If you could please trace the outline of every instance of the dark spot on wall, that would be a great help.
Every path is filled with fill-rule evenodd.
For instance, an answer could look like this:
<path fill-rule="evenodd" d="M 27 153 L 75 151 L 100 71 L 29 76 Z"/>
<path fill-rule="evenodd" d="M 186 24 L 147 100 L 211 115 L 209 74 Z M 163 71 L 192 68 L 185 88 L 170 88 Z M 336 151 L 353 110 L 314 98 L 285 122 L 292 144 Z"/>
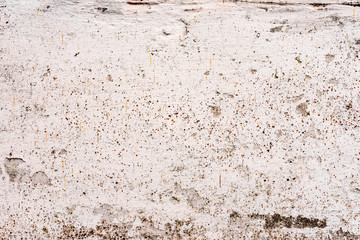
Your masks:
<path fill-rule="evenodd" d="M 232 219 L 241 218 L 240 214 L 238 212 L 234 211 L 230 214 L 230 218 Z"/>
<path fill-rule="evenodd" d="M 280 32 L 281 31 L 283 26 L 279 26 L 277 27 L 271 28 L 270 31 L 271 33 Z"/>
<path fill-rule="evenodd" d="M 220 107 L 216 106 L 209 106 L 211 113 L 216 117 L 217 117 L 221 115 L 221 111 Z"/>
<path fill-rule="evenodd" d="M 321 3 L 310 3 L 309 5 L 313 6 L 314 7 L 325 7 L 329 5 L 330 4 L 323 3 L 325 4 Z"/>
<path fill-rule="evenodd" d="M 170 35 L 171 35 L 171 33 L 166 31 L 167 30 L 163 30 L 162 33 L 167 36 Z"/>
<path fill-rule="evenodd" d="M 132 1 L 127 1 L 126 3 L 130 5 L 155 5 L 159 4 L 158 2 L 154 2 L 139 0 L 134 0 Z"/>
<path fill-rule="evenodd" d="M 173 196 L 172 195 L 171 200 L 177 201 L 175 202 L 180 202 L 180 199 L 176 198 L 178 197 Z"/>
<path fill-rule="evenodd" d="M 185 12 L 199 12 L 203 9 L 201 8 L 196 8 L 198 9 L 192 8 L 190 9 L 184 9 Z"/>
<path fill-rule="evenodd" d="M 305 102 L 303 103 L 302 103 L 298 105 L 297 104 L 296 111 L 297 113 L 303 115 L 301 116 L 305 116 L 305 117 L 311 114 L 307 111 L 307 106 L 309 105 Z"/>
<path fill-rule="evenodd" d="M 102 7 L 97 7 L 96 10 L 101 11 L 99 12 L 103 13 L 108 10 L 108 8 Z"/>
<path fill-rule="evenodd" d="M 325 54 L 326 62 L 329 63 L 334 60 L 335 56 L 336 55 L 328 54 L 326 56 Z"/>
<path fill-rule="evenodd" d="M 337 15 L 333 15 L 329 17 L 333 20 L 331 21 L 335 21 L 335 22 L 340 20 L 340 16 L 339 18 Z"/>
<path fill-rule="evenodd" d="M 64 149 L 61 149 L 59 153 L 59 155 L 62 155 L 67 153 L 68 152 Z"/>
<path fill-rule="evenodd" d="M 345 105 L 346 109 L 346 110 L 350 110 L 352 107 L 352 103 L 351 102 Z"/>

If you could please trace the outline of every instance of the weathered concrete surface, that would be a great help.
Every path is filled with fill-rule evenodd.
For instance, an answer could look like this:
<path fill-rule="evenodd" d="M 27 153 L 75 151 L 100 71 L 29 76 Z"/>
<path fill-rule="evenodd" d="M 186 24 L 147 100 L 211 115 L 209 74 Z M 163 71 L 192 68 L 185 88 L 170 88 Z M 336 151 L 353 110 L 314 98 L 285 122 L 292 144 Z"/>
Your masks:
<path fill-rule="evenodd" d="M 359 90 L 360 8 L 341 4 L 349 2 L 328 1 L 324 4 L 304 4 L 290 1 L 286 4 L 235 3 L 227 1 L 153 1 L 144 2 L 128 1 L 23 1 L 7 0 L 0 3 L 0 237 L 7 239 L 122 239 L 305 239 L 358 239 L 360 235 L 360 174 L 359 170 L 360 146 L 359 136 L 360 100 Z"/>

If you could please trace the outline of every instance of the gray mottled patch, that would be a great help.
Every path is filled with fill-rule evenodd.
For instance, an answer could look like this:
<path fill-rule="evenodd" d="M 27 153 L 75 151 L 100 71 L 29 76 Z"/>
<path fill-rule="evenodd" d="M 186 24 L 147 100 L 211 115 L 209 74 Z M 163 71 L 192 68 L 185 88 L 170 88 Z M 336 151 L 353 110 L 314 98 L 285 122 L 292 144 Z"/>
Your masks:
<path fill-rule="evenodd" d="M 302 115 L 303 116 L 307 116 L 311 114 L 307 111 L 308 104 L 305 102 L 303 103 L 302 103 L 298 105 L 297 104 L 296 111 L 297 113 Z"/>
<path fill-rule="evenodd" d="M 175 184 L 175 187 L 176 191 L 186 197 L 186 199 L 189 205 L 193 208 L 197 210 L 199 210 L 203 208 L 208 202 L 208 200 L 202 197 L 201 196 L 198 192 L 198 191 L 193 188 L 182 188 L 177 184 Z"/>
<path fill-rule="evenodd" d="M 277 32 L 281 32 L 283 26 L 276 26 L 278 27 L 274 27 L 270 29 L 270 32 L 273 33 Z"/>
<path fill-rule="evenodd" d="M 102 215 L 101 220 L 103 222 L 109 223 L 113 223 L 114 219 L 116 218 L 119 220 L 125 220 L 129 213 L 127 210 L 119 209 L 115 208 L 109 204 L 103 204 L 99 207 L 94 209 L 93 213 L 96 215 Z"/>
<path fill-rule="evenodd" d="M 6 158 L 4 164 L 5 169 L 7 174 L 8 174 L 10 181 L 11 182 L 27 182 L 30 180 L 29 177 L 29 171 L 26 167 L 22 166 L 26 163 L 25 162 L 23 159 L 19 158 Z"/>
<path fill-rule="evenodd" d="M 31 176 L 31 180 L 33 184 L 38 185 L 51 185 L 51 181 L 49 177 L 42 171 L 38 171 L 36 172 Z"/>

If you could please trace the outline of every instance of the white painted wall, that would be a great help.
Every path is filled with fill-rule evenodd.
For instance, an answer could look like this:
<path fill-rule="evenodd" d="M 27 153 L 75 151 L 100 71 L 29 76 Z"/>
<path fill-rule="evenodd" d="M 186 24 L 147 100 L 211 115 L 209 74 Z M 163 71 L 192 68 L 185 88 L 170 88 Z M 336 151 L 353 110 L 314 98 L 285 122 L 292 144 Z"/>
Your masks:
<path fill-rule="evenodd" d="M 221 239 L 297 238 L 342 237 L 359 235 L 359 201 L 360 197 L 359 166 L 360 150 L 359 133 L 360 105 L 359 88 L 360 12 L 358 8 L 339 4 L 335 1 L 325 1 L 330 5 L 284 4 L 234 3 L 227 1 L 149 1 L 145 4 L 130 4 L 123 1 L 25 1 L 5 0 L 0 5 L 0 236 L 6 239 L 35 238 L 66 239 L 86 237 L 92 239 L 120 236 L 137 239 Z M 323 1 L 300 1 L 306 3 Z"/>

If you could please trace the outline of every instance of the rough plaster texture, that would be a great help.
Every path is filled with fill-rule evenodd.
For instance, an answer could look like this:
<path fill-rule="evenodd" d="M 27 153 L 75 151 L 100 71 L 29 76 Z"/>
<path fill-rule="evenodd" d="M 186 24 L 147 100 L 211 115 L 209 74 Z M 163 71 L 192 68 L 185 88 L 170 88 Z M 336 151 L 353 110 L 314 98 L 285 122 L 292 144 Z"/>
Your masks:
<path fill-rule="evenodd" d="M 359 239 L 360 233 L 360 140 L 359 136 L 360 104 L 360 10 L 355 2 L 334 1 L 320 2 L 305 1 L 299 2 L 247 3 L 223 1 L 139 1 L 2 0 L 0 7 L 0 238 L 9 239 L 285 239 Z"/>

